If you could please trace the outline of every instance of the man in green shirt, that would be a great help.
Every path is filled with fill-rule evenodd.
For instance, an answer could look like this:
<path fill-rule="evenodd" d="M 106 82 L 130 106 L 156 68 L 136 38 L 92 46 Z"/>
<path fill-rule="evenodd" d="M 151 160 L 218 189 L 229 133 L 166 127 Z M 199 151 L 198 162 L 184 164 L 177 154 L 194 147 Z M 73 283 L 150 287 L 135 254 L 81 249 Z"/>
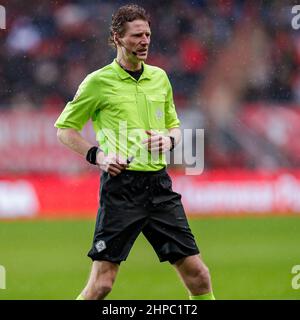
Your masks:
<path fill-rule="evenodd" d="M 92 247 L 88 254 L 93 261 L 91 274 L 88 283 L 77 299 L 103 299 L 111 290 L 121 262 L 126 259 L 137 236 L 142 232 L 154 248 L 160 261 L 169 261 L 175 267 L 187 288 L 192 299 L 214 299 L 209 272 L 199 255 L 199 251 L 189 227 L 181 201 L 181 196 L 172 190 L 171 180 L 166 171 L 166 152 L 172 151 L 181 138 L 180 124 L 175 110 L 171 85 L 165 72 L 161 69 L 144 63 L 147 58 L 151 34 L 149 17 L 143 8 L 135 5 L 127 5 L 118 9 L 112 20 L 110 42 L 117 48 L 117 57 L 112 63 L 88 75 L 79 87 L 73 101 L 69 102 L 55 123 L 59 140 L 69 148 L 83 156 L 92 164 L 98 165 L 102 170 L 100 193 L 100 202 Z M 91 118 L 99 146 L 93 146 L 81 136 L 80 131 Z"/>

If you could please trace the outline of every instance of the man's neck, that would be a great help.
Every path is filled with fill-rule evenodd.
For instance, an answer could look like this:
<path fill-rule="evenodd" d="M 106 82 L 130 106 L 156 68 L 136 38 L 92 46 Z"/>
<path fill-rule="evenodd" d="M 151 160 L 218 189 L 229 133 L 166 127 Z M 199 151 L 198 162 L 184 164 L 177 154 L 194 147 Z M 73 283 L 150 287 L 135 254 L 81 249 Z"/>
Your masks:
<path fill-rule="evenodd" d="M 137 71 L 141 69 L 142 67 L 142 62 L 140 61 L 130 61 L 123 59 L 121 59 L 117 56 L 116 60 L 120 66 L 124 69 L 131 71 Z"/>

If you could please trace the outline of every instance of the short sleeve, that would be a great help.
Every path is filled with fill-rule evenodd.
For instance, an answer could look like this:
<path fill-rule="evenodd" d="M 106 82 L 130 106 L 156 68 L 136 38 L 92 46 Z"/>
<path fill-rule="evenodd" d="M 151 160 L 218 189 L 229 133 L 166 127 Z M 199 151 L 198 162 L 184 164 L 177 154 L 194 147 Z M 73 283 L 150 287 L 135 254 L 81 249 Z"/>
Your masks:
<path fill-rule="evenodd" d="M 90 118 L 94 111 L 97 105 L 99 100 L 97 96 L 97 84 L 95 80 L 91 76 L 87 76 L 84 80 L 80 85 L 72 101 L 68 102 L 63 111 L 58 118 L 54 126 L 58 128 L 72 128 L 81 131 Z"/>
<path fill-rule="evenodd" d="M 173 128 L 178 127 L 180 126 L 180 122 L 177 115 L 174 102 L 173 95 L 172 87 L 169 80 L 167 75 L 164 76 L 166 76 L 167 86 L 167 94 L 165 106 L 165 120 L 166 128 L 169 129 Z"/>

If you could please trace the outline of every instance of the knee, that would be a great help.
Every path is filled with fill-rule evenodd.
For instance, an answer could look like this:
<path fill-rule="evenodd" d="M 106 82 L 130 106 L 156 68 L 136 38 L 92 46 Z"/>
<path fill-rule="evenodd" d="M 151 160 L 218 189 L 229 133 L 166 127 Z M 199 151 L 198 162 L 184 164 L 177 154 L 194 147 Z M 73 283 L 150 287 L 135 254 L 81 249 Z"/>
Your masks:
<path fill-rule="evenodd" d="M 193 276 L 196 281 L 200 283 L 210 283 L 210 272 L 208 268 L 204 265 L 196 269 Z"/>

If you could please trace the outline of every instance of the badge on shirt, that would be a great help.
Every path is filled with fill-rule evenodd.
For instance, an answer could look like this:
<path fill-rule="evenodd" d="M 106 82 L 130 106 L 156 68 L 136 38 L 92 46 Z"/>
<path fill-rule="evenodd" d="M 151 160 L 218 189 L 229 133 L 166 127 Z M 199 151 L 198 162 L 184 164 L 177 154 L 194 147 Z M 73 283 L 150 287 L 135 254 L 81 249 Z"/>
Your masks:
<path fill-rule="evenodd" d="M 163 116 L 163 111 L 159 108 L 157 108 L 155 114 L 156 112 L 156 116 L 158 120 L 161 120 Z"/>

